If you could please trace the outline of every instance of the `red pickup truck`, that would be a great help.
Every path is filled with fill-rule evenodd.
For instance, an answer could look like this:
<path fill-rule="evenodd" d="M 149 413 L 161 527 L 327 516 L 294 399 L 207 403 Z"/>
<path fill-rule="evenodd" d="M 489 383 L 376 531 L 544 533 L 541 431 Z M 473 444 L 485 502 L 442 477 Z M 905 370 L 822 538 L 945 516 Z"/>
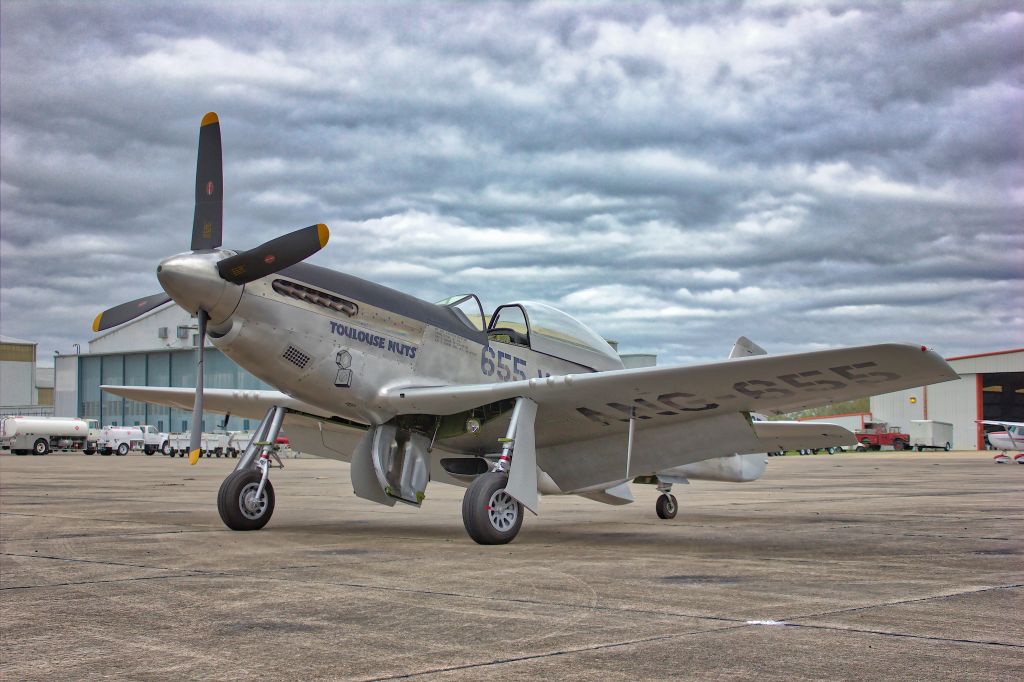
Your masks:
<path fill-rule="evenodd" d="M 878 451 L 884 446 L 890 446 L 896 450 L 909 449 L 909 434 L 903 432 L 900 427 L 890 427 L 884 422 L 864 422 L 864 428 L 855 430 L 855 436 L 858 442 L 866 448 Z"/>

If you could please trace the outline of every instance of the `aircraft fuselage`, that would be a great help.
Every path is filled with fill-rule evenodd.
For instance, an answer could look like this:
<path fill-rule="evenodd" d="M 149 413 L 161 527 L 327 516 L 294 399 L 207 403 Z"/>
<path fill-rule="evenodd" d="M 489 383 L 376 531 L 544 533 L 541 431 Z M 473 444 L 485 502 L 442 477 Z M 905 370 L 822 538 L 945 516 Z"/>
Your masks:
<path fill-rule="evenodd" d="M 271 276 L 246 284 L 236 307 L 226 319 L 211 323 L 210 334 L 213 345 L 255 376 L 294 397 L 343 418 L 366 424 L 380 424 L 395 416 L 377 399 L 382 390 L 397 387 L 485 383 L 594 371 L 589 367 L 536 351 L 524 345 L 488 340 L 486 332 L 472 329 L 447 308 L 345 274 L 302 263 Z"/>

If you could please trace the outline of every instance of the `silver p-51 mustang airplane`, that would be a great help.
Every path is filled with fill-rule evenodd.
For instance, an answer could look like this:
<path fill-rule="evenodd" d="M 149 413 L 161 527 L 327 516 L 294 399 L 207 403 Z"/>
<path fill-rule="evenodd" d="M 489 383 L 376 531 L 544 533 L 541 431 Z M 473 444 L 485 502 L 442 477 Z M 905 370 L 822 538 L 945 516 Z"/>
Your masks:
<path fill-rule="evenodd" d="M 222 164 L 219 120 L 212 112 L 201 122 L 191 250 L 162 260 L 156 272 L 164 292 L 112 308 L 96 317 L 94 332 L 110 328 L 172 301 L 199 318 L 197 388 L 103 386 L 103 390 L 129 399 L 194 410 L 190 462 L 198 460 L 202 410 L 263 419 L 245 454 L 220 488 L 217 505 L 225 525 L 238 531 L 262 528 L 271 517 L 276 499 L 269 477 L 276 435 L 283 425 L 297 450 L 351 463 L 352 488 L 358 496 L 389 506 L 397 501 L 420 506 L 430 481 L 466 486 L 462 516 L 469 535 L 483 545 L 510 542 L 519 531 L 525 507 L 537 513 L 540 494 L 576 494 L 610 504 L 631 503 L 630 481 L 656 483 L 662 492 L 656 509 L 662 518 L 672 518 L 678 509 L 670 487 L 689 478 L 742 481 L 757 478 L 765 468 L 762 453 L 792 447 L 826 447 L 852 441 L 852 434 L 838 426 L 760 420 L 753 412 L 778 413 L 957 378 L 942 357 L 920 345 L 888 344 L 773 356 L 741 337 L 728 360 L 714 364 L 624 369 L 620 358 L 600 336 L 566 314 L 542 303 L 518 302 L 503 304 L 486 317 L 477 296 L 468 293 L 434 304 L 352 276 L 301 262 L 327 244 L 327 226 L 315 224 L 243 252 L 222 248 Z M 202 357 L 207 333 L 216 348 L 278 391 L 202 389 Z"/>

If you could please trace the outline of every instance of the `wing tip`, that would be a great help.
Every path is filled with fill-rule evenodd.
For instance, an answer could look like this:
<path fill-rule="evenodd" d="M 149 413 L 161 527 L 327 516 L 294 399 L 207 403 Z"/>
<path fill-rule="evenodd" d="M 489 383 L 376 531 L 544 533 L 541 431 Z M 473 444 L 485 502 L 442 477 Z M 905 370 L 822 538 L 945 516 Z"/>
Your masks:
<path fill-rule="evenodd" d="M 330 233 L 328 228 L 325 224 L 317 224 L 317 234 L 320 246 L 321 249 L 326 245 L 329 239 Z"/>
<path fill-rule="evenodd" d="M 103 316 L 103 312 L 100 312 L 94 319 L 92 324 L 92 328 L 93 332 L 99 332 Z"/>
<path fill-rule="evenodd" d="M 218 115 L 214 112 L 208 112 L 203 118 L 201 123 L 201 127 L 204 127 L 208 125 L 219 123 Z"/>

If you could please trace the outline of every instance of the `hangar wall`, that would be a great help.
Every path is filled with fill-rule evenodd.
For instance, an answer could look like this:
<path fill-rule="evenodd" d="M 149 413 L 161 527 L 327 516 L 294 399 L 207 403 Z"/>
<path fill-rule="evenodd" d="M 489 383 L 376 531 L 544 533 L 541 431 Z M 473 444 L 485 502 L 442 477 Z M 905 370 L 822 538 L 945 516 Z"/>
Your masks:
<path fill-rule="evenodd" d="M 8 337 L 0 337 L 0 387 L 0 405 L 25 406 L 35 404 L 36 343 Z"/>
<path fill-rule="evenodd" d="M 986 418 L 998 418 L 1024 422 L 1024 393 L 1019 387 L 1024 384 L 1024 349 L 1013 349 L 984 354 L 947 358 L 948 362 L 960 376 L 959 380 L 875 396 L 870 399 L 871 413 L 876 420 L 885 421 L 894 426 L 909 428 L 910 419 L 931 419 L 953 423 L 954 431 L 954 448 L 959 449 L 982 449 L 984 441 L 983 428 L 976 424 L 975 420 Z M 997 417 L 986 413 L 985 405 L 993 402 L 992 397 L 997 393 L 1008 399 L 1002 401 L 1011 403 L 1010 414 Z M 986 377 L 996 374 L 1020 378 L 1013 382 L 986 381 Z"/>
<path fill-rule="evenodd" d="M 67 355 L 55 357 L 54 402 L 54 416 L 74 417 L 78 415 L 78 355 Z"/>

